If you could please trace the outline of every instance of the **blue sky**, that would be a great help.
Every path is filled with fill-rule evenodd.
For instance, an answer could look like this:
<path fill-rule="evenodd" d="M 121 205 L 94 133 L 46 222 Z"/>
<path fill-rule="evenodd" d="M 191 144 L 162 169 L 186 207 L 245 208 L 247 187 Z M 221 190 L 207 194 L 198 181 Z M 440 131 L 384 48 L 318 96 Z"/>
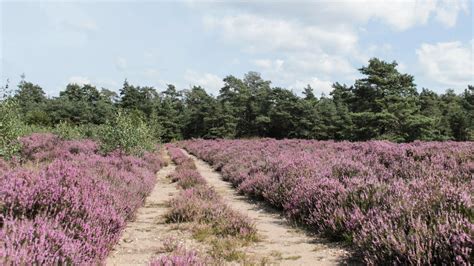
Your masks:
<path fill-rule="evenodd" d="M 473 2 L 468 0 L 381 1 L 377 0 L 329 1 L 246 1 L 208 2 L 188 0 L 176 2 L 154 1 L 122 1 L 32 2 L 4 1 L 0 2 L 1 16 L 0 76 L 3 84 L 8 78 L 13 86 L 17 84 L 23 72 L 27 80 L 39 84 L 49 96 L 54 96 L 70 82 L 89 83 L 118 91 L 126 77 L 132 84 L 155 87 L 160 90 L 170 83 L 180 88 L 189 88 L 191 84 L 201 85 L 216 96 L 225 76 L 230 74 L 241 77 L 248 71 L 259 71 L 264 78 L 272 80 L 274 86 L 290 88 L 299 93 L 306 84 L 311 84 L 317 94 L 328 93 L 332 82 L 353 83 L 359 76 L 357 69 L 366 64 L 369 58 L 376 56 L 388 61 L 397 60 L 400 71 L 413 74 L 419 89 L 426 87 L 441 93 L 449 87 L 460 93 L 469 84 L 474 84 Z"/>

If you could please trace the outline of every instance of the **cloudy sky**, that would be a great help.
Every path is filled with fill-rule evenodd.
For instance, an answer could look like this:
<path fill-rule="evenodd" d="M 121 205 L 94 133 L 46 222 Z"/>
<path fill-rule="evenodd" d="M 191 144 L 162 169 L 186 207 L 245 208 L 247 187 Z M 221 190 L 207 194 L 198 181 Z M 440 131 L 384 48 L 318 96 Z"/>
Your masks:
<path fill-rule="evenodd" d="M 215 95 L 222 84 L 222 78 L 230 74 L 240 77 L 248 71 L 259 71 L 264 78 L 272 80 L 273 85 L 286 87 L 298 92 L 307 84 L 311 84 L 318 94 L 330 91 L 330 85 L 336 81 L 351 84 L 359 77 L 357 69 L 366 64 L 369 58 L 378 57 L 388 61 L 397 60 L 400 71 L 415 75 L 415 81 L 419 88 L 426 87 L 442 93 L 448 87 L 460 92 L 473 82 L 474 73 L 473 4 L 471 0 L 410 0 L 294 1 L 230 1 L 224 2 L 182 1 L 140 1 L 14 2 L 0 0 L 1 18 L 0 75 L 3 83 L 8 79 L 15 86 L 24 72 L 27 80 L 41 85 L 50 96 L 54 96 L 70 82 L 87 83 L 118 90 L 126 77 L 132 84 L 162 88 L 170 82 L 180 88 L 188 88 L 191 84 L 202 85 Z"/>

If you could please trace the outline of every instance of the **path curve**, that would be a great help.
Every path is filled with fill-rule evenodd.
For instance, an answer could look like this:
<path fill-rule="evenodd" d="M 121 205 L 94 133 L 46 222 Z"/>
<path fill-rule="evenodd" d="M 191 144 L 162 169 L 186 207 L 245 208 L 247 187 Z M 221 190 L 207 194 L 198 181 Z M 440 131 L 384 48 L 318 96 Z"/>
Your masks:
<path fill-rule="evenodd" d="M 336 243 L 331 243 L 292 226 L 277 212 L 261 203 L 253 203 L 245 196 L 239 195 L 229 182 L 223 180 L 221 174 L 213 170 L 209 164 L 203 161 L 183 150 L 183 152 L 193 159 L 199 172 L 207 181 L 210 186 L 213 186 L 231 208 L 249 217 L 255 222 L 259 234 L 263 239 L 245 250 L 246 254 L 253 254 L 259 257 L 266 257 L 271 259 L 271 264 L 276 263 L 280 265 L 336 265 L 343 264 L 349 255 L 349 252 Z"/>
<path fill-rule="evenodd" d="M 162 244 L 162 240 L 169 235 L 171 225 L 164 222 L 163 216 L 167 210 L 167 203 L 173 196 L 177 192 L 177 188 L 166 177 L 174 171 L 175 167 L 172 163 L 161 169 L 157 174 L 157 182 L 150 195 L 146 198 L 144 206 L 138 209 L 135 220 L 129 222 L 126 227 L 117 245 L 116 245 L 106 261 L 106 265 L 149 265 L 151 258 L 157 255 Z M 169 161 L 169 157 L 165 156 L 165 160 Z"/>

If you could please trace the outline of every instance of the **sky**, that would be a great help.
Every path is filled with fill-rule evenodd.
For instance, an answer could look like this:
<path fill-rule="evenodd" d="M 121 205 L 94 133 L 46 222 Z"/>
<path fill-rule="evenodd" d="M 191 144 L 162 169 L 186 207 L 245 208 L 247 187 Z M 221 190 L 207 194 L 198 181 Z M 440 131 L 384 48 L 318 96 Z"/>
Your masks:
<path fill-rule="evenodd" d="M 390 62 L 396 60 L 400 72 L 414 75 L 418 89 L 427 88 L 440 93 L 450 87 L 459 93 L 473 83 L 474 73 L 473 0 L 467 0 L 382 0 L 244 1 L 10 1 L 0 0 L 0 39 L 0 78 L 3 86 L 9 79 L 11 86 L 16 86 L 24 72 L 26 80 L 40 85 L 49 96 L 56 96 L 68 83 L 89 84 L 118 91 L 126 78 L 132 85 L 151 86 L 163 91 L 167 84 L 173 84 L 182 90 L 194 85 L 203 86 L 210 93 L 217 95 L 225 76 L 243 77 L 248 71 L 257 71 L 274 86 L 289 88 L 298 94 L 309 83 L 318 95 L 330 93 L 333 81 L 352 85 L 356 79 L 361 77 L 357 69 L 367 64 L 370 58 L 377 57 Z"/>

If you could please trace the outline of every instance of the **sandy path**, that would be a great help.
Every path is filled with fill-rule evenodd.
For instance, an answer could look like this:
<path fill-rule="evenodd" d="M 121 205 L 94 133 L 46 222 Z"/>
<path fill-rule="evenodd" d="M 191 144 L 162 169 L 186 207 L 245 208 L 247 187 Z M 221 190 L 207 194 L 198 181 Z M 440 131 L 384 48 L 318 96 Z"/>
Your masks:
<path fill-rule="evenodd" d="M 210 185 L 214 187 L 221 195 L 230 207 L 239 212 L 250 217 L 255 223 L 259 233 L 263 239 L 245 250 L 247 254 L 253 254 L 259 257 L 266 257 L 270 258 L 272 264 L 289 265 L 335 265 L 343 263 L 349 254 L 349 252 L 336 243 L 329 243 L 318 237 L 309 235 L 305 232 L 292 226 L 275 211 L 261 203 L 254 203 L 249 201 L 247 197 L 237 194 L 236 190 L 232 188 L 230 183 L 222 180 L 222 176 L 211 168 L 210 165 L 194 156 L 189 155 L 194 159 L 197 169 Z"/>
<path fill-rule="evenodd" d="M 138 209 L 135 220 L 128 223 L 118 244 L 116 245 L 106 261 L 106 265 L 148 265 L 152 257 L 156 256 L 162 244 L 162 240 L 170 235 L 170 230 L 172 225 L 164 223 L 163 216 L 167 209 L 166 202 L 172 198 L 173 194 L 177 192 L 175 185 L 170 183 L 170 181 L 165 177 L 174 171 L 175 166 L 171 164 L 161 169 L 157 174 L 157 182 L 153 190 L 146 200 L 144 206 Z"/>

